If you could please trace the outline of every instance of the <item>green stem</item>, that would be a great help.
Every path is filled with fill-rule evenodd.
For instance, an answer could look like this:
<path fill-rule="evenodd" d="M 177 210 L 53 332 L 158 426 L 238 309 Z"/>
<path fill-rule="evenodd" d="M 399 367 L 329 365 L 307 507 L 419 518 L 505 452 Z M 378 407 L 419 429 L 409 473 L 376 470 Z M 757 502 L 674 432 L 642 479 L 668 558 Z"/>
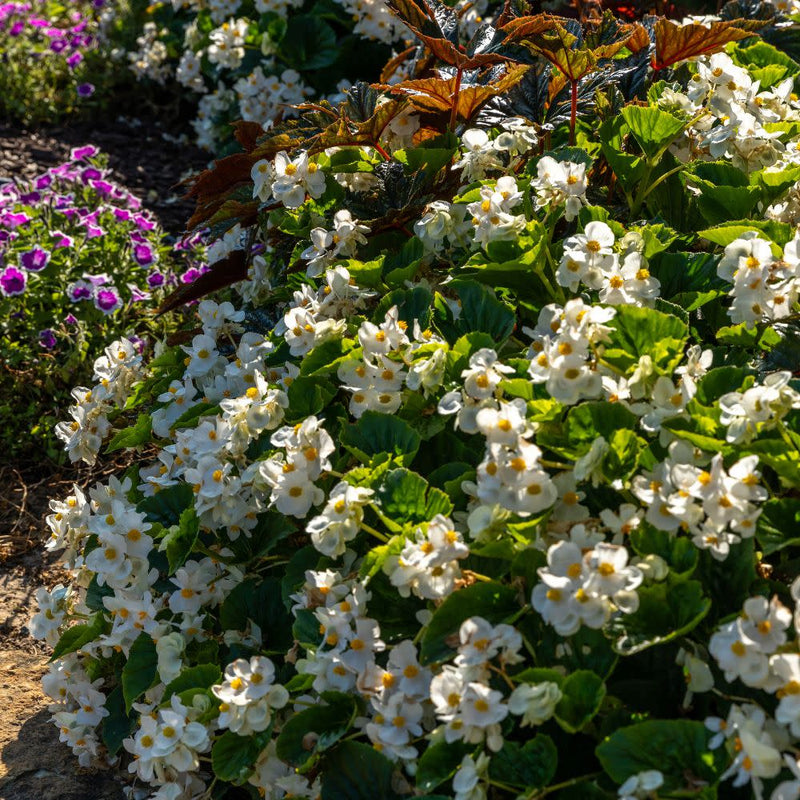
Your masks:
<path fill-rule="evenodd" d="M 575 778 L 556 784 L 554 784 L 541 790 L 535 790 L 526 796 L 526 800 L 537 800 L 562 789 L 570 787 L 593 779 L 602 775 L 602 772 L 596 772 Z"/>
<path fill-rule="evenodd" d="M 642 203 L 656 187 L 673 175 L 681 171 L 685 168 L 685 164 L 679 164 L 678 166 L 668 171 L 657 178 L 647 189 L 644 193 L 641 199 Z"/>
<path fill-rule="evenodd" d="M 361 524 L 361 528 L 368 533 L 382 542 L 386 543 L 390 540 L 386 536 L 375 529 L 366 523 L 362 522 Z"/>

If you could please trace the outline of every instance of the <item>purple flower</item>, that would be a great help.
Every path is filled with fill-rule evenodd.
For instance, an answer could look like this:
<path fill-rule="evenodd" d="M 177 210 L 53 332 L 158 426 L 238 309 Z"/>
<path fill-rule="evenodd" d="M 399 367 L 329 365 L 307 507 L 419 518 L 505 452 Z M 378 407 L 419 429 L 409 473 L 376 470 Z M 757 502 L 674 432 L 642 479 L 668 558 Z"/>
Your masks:
<path fill-rule="evenodd" d="M 78 319 L 70 312 L 64 319 L 64 323 L 67 325 L 72 326 L 76 325 L 78 323 Z"/>
<path fill-rule="evenodd" d="M 145 216 L 146 215 L 138 214 L 133 218 L 137 227 L 141 230 L 145 230 L 149 231 L 154 229 L 156 227 L 156 223 Z"/>
<path fill-rule="evenodd" d="M 44 269 L 50 261 L 50 253 L 42 248 L 36 246 L 29 251 L 24 253 L 20 257 L 21 266 L 29 271 L 38 272 Z"/>
<path fill-rule="evenodd" d="M 51 42 L 49 47 L 52 52 L 56 53 L 60 53 L 64 51 L 68 45 L 66 41 L 62 39 L 56 39 Z"/>
<path fill-rule="evenodd" d="M 77 93 L 79 97 L 85 98 L 90 97 L 94 94 L 95 90 L 95 86 L 88 82 L 77 85 Z"/>
<path fill-rule="evenodd" d="M 194 282 L 201 274 L 199 270 L 193 267 L 189 267 L 180 277 L 181 282 L 185 284 L 189 284 Z"/>
<path fill-rule="evenodd" d="M 131 302 L 138 302 L 150 299 L 151 295 L 150 293 L 142 290 L 136 284 L 130 283 L 127 285 L 131 292 Z"/>
<path fill-rule="evenodd" d="M 110 314 L 117 310 L 122 304 L 120 297 L 114 289 L 110 288 L 102 288 L 97 291 L 94 300 L 95 306 L 105 314 Z"/>
<path fill-rule="evenodd" d="M 98 180 L 96 181 L 90 181 L 92 188 L 99 194 L 105 195 L 110 194 L 112 189 L 114 188 L 113 184 L 112 184 L 107 181 Z"/>
<path fill-rule="evenodd" d="M 66 60 L 68 66 L 73 70 L 83 59 L 83 55 L 79 52 L 73 52 Z"/>
<path fill-rule="evenodd" d="M 34 185 L 37 190 L 41 190 L 49 187 L 52 183 L 52 176 L 45 174 L 37 177 L 34 182 Z"/>
<path fill-rule="evenodd" d="M 105 235 L 105 230 L 97 225 L 86 224 L 86 238 L 96 238 L 101 237 Z"/>
<path fill-rule="evenodd" d="M 24 294 L 27 282 L 27 274 L 21 271 L 12 266 L 7 266 L 0 274 L 0 291 L 5 296 L 14 296 Z"/>
<path fill-rule="evenodd" d="M 81 171 L 80 178 L 84 184 L 88 184 L 92 180 L 101 179 L 103 176 L 101 171 L 95 168 L 90 166 L 85 168 Z"/>
<path fill-rule="evenodd" d="M 41 193 L 37 191 L 33 191 L 25 194 L 21 194 L 19 198 L 20 202 L 26 205 L 34 205 L 41 200 Z"/>
<path fill-rule="evenodd" d="M 147 284 L 152 288 L 157 288 L 165 284 L 165 277 L 160 271 L 155 270 L 147 276 Z"/>
<path fill-rule="evenodd" d="M 114 216 L 117 220 L 126 222 L 132 220 L 132 215 L 130 211 L 126 209 L 122 209 L 114 206 L 113 213 Z"/>
<path fill-rule="evenodd" d="M 23 225 L 30 221 L 30 217 L 23 212 L 15 213 L 8 212 L 0 216 L 0 225 L 10 228 L 15 228 Z"/>
<path fill-rule="evenodd" d="M 132 252 L 133 257 L 137 264 L 142 267 L 147 267 L 153 264 L 156 259 L 153 249 L 148 243 L 138 243 L 133 245 Z"/>
<path fill-rule="evenodd" d="M 55 348 L 57 344 L 57 340 L 54 331 L 51 329 L 45 329 L 39 332 L 39 342 L 42 347 L 49 350 Z"/>
<path fill-rule="evenodd" d="M 88 145 L 80 147 L 73 148 L 70 153 L 70 161 L 77 161 L 82 160 L 96 156 L 99 152 L 99 148 L 93 145 Z"/>
<path fill-rule="evenodd" d="M 84 300 L 91 299 L 94 295 L 94 288 L 91 283 L 83 280 L 77 280 L 67 288 L 67 295 L 72 302 L 79 302 Z"/>
<path fill-rule="evenodd" d="M 90 282 L 94 287 L 103 286 L 110 283 L 111 279 L 109 275 L 101 273 L 97 274 L 84 273 L 82 277 L 86 280 Z"/>
<path fill-rule="evenodd" d="M 25 26 L 24 21 L 18 21 L 12 25 L 9 31 L 9 36 L 15 37 L 19 35 L 23 30 Z"/>
<path fill-rule="evenodd" d="M 53 249 L 65 247 L 72 247 L 74 243 L 74 240 L 63 232 L 57 230 L 52 232 L 53 241 L 52 245 Z"/>

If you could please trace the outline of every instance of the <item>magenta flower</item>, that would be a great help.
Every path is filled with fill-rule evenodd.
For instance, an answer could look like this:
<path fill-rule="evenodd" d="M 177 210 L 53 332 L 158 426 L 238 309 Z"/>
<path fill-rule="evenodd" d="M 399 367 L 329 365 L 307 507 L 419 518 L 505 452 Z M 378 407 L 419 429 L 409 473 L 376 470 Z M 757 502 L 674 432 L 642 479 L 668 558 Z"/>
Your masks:
<path fill-rule="evenodd" d="M 39 342 L 42 347 L 49 350 L 55 348 L 57 344 L 57 340 L 54 331 L 51 329 L 45 329 L 39 332 Z"/>
<path fill-rule="evenodd" d="M 147 267 L 153 264 L 156 259 L 153 248 L 147 243 L 137 243 L 133 245 L 132 252 L 133 258 L 140 267 Z"/>
<path fill-rule="evenodd" d="M 27 252 L 23 253 L 20 257 L 21 266 L 29 271 L 38 272 L 44 269 L 50 261 L 50 253 L 42 248 L 36 246 Z"/>
<path fill-rule="evenodd" d="M 94 302 L 96 307 L 105 314 L 110 314 L 117 310 L 122 304 L 121 299 L 117 292 L 110 288 L 99 288 L 95 295 Z"/>
<path fill-rule="evenodd" d="M 64 319 L 65 324 L 70 326 L 74 326 L 78 323 L 78 319 L 70 312 Z"/>
<path fill-rule="evenodd" d="M 0 291 L 5 296 L 14 296 L 24 294 L 27 282 L 27 274 L 12 266 L 7 266 L 0 274 Z"/>
<path fill-rule="evenodd" d="M 88 145 L 80 147 L 73 148 L 70 153 L 70 160 L 75 161 L 82 160 L 96 156 L 99 152 L 99 149 L 93 145 Z"/>
<path fill-rule="evenodd" d="M 83 55 L 79 52 L 73 52 L 66 60 L 68 66 L 73 70 L 83 59 Z"/>
<path fill-rule="evenodd" d="M 67 295 L 72 302 L 79 302 L 84 300 L 91 299 L 94 295 L 94 288 L 90 282 L 79 280 L 69 286 L 67 290 Z"/>
<path fill-rule="evenodd" d="M 52 245 L 53 249 L 73 246 L 74 242 L 73 238 L 62 232 L 57 230 L 52 232 L 53 241 Z"/>
<path fill-rule="evenodd" d="M 155 270 L 148 275 L 146 280 L 148 284 L 152 288 L 157 288 L 164 285 L 165 281 L 165 276 L 159 271 Z"/>

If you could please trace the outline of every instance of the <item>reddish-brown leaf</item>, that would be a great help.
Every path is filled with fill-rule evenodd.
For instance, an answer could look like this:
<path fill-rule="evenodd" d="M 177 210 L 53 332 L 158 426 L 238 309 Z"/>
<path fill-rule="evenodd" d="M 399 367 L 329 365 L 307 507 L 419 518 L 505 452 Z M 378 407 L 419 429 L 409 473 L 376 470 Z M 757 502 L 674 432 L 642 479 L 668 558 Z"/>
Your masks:
<path fill-rule="evenodd" d="M 212 265 L 209 270 L 203 274 L 192 283 L 179 287 L 166 298 L 158 309 L 157 314 L 166 313 L 187 303 L 201 298 L 210 293 L 245 279 L 247 275 L 247 264 L 244 250 L 236 250 L 224 259 Z"/>
<path fill-rule="evenodd" d="M 553 28 L 555 25 L 566 21 L 564 18 L 548 14 L 538 14 L 538 15 L 519 17 L 512 19 L 502 26 L 502 32 L 507 34 L 503 44 L 520 41 L 520 40 L 541 34 Z"/>
<path fill-rule="evenodd" d="M 625 46 L 634 54 L 650 46 L 651 42 L 647 31 L 642 25 L 638 24 L 633 25 L 634 30 L 626 42 Z"/>
<path fill-rule="evenodd" d="M 656 51 L 652 67 L 657 71 L 691 58 L 712 54 L 721 50 L 729 43 L 749 37 L 754 31 L 764 26 L 764 21 L 738 19 L 734 20 L 713 22 L 709 25 L 695 23 L 680 25 L 661 17 L 655 24 L 655 37 Z"/>
<path fill-rule="evenodd" d="M 387 88 L 394 94 L 405 96 L 411 105 L 420 111 L 430 113 L 450 112 L 455 101 L 457 116 L 466 120 L 470 119 L 481 105 L 492 97 L 505 91 L 518 82 L 528 69 L 528 65 L 514 65 L 500 80 L 484 85 L 461 85 L 456 98 L 458 79 L 454 76 L 448 79 L 430 78 L 407 81 Z"/>
<path fill-rule="evenodd" d="M 261 125 L 256 122 L 241 120 L 232 123 L 235 138 L 242 147 L 245 152 L 250 153 L 255 147 L 259 138 L 263 136 L 265 132 Z"/>
<path fill-rule="evenodd" d="M 380 82 L 385 84 L 389 82 L 399 67 L 405 63 L 405 61 L 413 55 L 417 48 L 414 45 L 401 52 L 389 60 L 383 68 L 380 77 Z"/>

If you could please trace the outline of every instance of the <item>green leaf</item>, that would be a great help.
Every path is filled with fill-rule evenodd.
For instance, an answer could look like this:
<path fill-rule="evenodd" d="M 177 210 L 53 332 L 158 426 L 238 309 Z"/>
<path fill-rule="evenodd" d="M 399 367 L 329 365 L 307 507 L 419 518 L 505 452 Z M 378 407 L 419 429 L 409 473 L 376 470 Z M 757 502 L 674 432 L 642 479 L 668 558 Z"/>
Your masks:
<path fill-rule="evenodd" d="M 602 472 L 611 481 L 618 479 L 628 479 L 638 467 L 640 453 L 642 448 L 642 440 L 631 430 L 621 429 L 613 431 L 607 441 L 609 448 L 602 461 Z"/>
<path fill-rule="evenodd" d="M 698 550 L 688 537 L 678 537 L 669 532 L 659 530 L 646 522 L 642 522 L 630 534 L 631 545 L 638 555 L 644 557 L 651 554 L 657 555 L 664 559 L 674 574 L 688 577 L 694 571 L 698 561 Z"/>
<path fill-rule="evenodd" d="M 300 376 L 293 381 L 289 387 L 287 393 L 289 404 L 286 413 L 288 422 L 295 422 L 304 420 L 310 416 L 319 414 L 332 400 L 337 392 L 337 386 L 324 377 L 317 378 Z"/>
<path fill-rule="evenodd" d="M 222 675 L 220 668 L 215 664 L 203 664 L 182 669 L 180 674 L 167 685 L 164 692 L 164 700 L 170 699 L 171 695 L 193 689 L 206 689 L 220 680 Z"/>
<path fill-rule="evenodd" d="M 152 419 L 150 414 L 143 413 L 138 416 L 136 423 L 132 426 L 122 429 L 115 434 L 107 445 L 106 452 L 109 453 L 126 448 L 133 448 L 151 441 L 152 425 Z"/>
<path fill-rule="evenodd" d="M 120 750 L 123 740 L 131 735 L 135 727 L 137 718 L 136 713 L 130 714 L 126 708 L 123 696 L 122 687 L 118 685 L 108 696 L 105 707 L 109 714 L 102 722 L 102 728 L 101 739 L 112 756 Z"/>
<path fill-rule="evenodd" d="M 708 225 L 719 225 L 733 218 L 740 219 L 747 218 L 761 198 L 761 190 L 755 186 L 734 186 L 716 185 L 709 181 L 704 181 L 694 177 L 691 181 L 701 192 L 694 198 L 698 209 Z"/>
<path fill-rule="evenodd" d="M 186 509 L 181 513 L 178 524 L 171 527 L 163 539 L 159 548 L 162 551 L 166 551 L 169 567 L 169 575 L 173 575 L 185 562 L 192 551 L 199 535 L 199 521 L 195 509 L 191 507 Z"/>
<path fill-rule="evenodd" d="M 393 415 L 383 414 L 369 410 L 364 412 L 356 423 L 347 425 L 342 429 L 341 443 L 363 463 L 368 464 L 373 456 L 385 453 L 395 458 L 404 466 L 410 464 L 419 449 L 421 438 L 417 432 L 403 420 Z"/>
<path fill-rule="evenodd" d="M 494 349 L 495 343 L 490 335 L 480 332 L 473 332 L 460 337 L 451 348 L 447 355 L 448 374 L 455 380 L 459 380 L 463 370 L 468 368 L 469 359 L 474 353 L 484 348 Z"/>
<path fill-rule="evenodd" d="M 83 646 L 95 640 L 105 632 L 108 626 L 102 613 L 96 613 L 90 617 L 87 623 L 71 626 L 62 634 L 49 660 L 53 661 L 67 654 L 79 651 Z"/>
<path fill-rule="evenodd" d="M 396 305 L 398 309 L 398 318 L 409 326 L 409 330 L 413 330 L 414 322 L 418 320 L 421 330 L 427 328 L 430 321 L 430 313 L 433 297 L 429 289 L 423 286 L 417 286 L 412 289 L 396 289 L 383 296 L 377 307 L 373 317 L 377 324 L 384 323 L 386 313 L 391 307 Z"/>
<path fill-rule="evenodd" d="M 711 369 L 698 381 L 695 399 L 704 406 L 710 407 L 725 394 L 731 392 L 741 390 L 746 380 L 751 373 L 746 368 L 731 366 L 726 366 Z"/>
<path fill-rule="evenodd" d="M 630 374 L 644 355 L 651 356 L 655 370 L 662 374 L 671 375 L 682 359 L 688 332 L 686 324 L 676 317 L 652 309 L 629 306 L 618 306 L 614 318 L 610 323 L 611 330 L 606 348 L 602 353 L 602 361 L 625 374 Z"/>
<path fill-rule="evenodd" d="M 226 731 L 214 742 L 211 753 L 212 767 L 215 775 L 221 780 L 240 784 L 244 782 L 252 771 L 260 754 L 271 738 L 271 726 L 266 731 L 247 737 L 238 735 L 230 731 Z"/>
<path fill-rule="evenodd" d="M 586 670 L 580 670 L 570 674 L 560 686 L 563 695 L 555 710 L 555 718 L 562 728 L 569 733 L 576 733 L 584 728 L 598 712 L 606 693 L 606 689 L 602 679 L 592 671 Z"/>
<path fill-rule="evenodd" d="M 494 624 L 504 621 L 520 610 L 515 591 L 509 587 L 495 582 L 479 582 L 452 593 L 434 613 L 422 637 L 420 652 L 420 663 L 427 664 L 444 660 L 451 656 L 458 642 L 457 634 L 462 623 L 471 616 L 480 616 Z"/>
<path fill-rule="evenodd" d="M 179 523 L 181 516 L 186 510 L 194 505 L 194 494 L 190 485 L 181 482 L 171 486 L 167 487 L 142 500 L 137 506 L 137 512 L 144 513 L 148 522 L 158 523 L 167 528 Z"/>
<path fill-rule="evenodd" d="M 128 658 L 121 675 L 122 689 L 126 710 L 130 711 L 132 705 L 155 681 L 157 674 L 157 664 L 158 660 L 155 644 L 149 634 L 142 632 L 131 646 Z"/>
<path fill-rule="evenodd" d="M 530 790 L 544 788 L 551 782 L 555 774 L 558 762 L 558 754 L 556 746 L 548 735 L 538 734 L 521 745 L 512 741 L 506 741 L 502 749 L 492 757 L 489 768 L 490 778 L 517 787 L 524 788 L 529 795 Z"/>
<path fill-rule="evenodd" d="M 646 770 L 659 770 L 665 777 L 663 792 L 672 792 L 687 788 L 688 775 L 713 784 L 717 781 L 728 760 L 726 748 L 711 750 L 708 746 L 710 733 L 701 722 L 685 720 L 650 720 L 616 730 L 596 748 L 596 754 L 604 770 L 619 785 L 633 775 Z"/>
<path fill-rule="evenodd" d="M 393 765 L 387 758 L 368 745 L 352 741 L 342 743 L 324 758 L 322 770 L 321 800 L 396 800 L 399 796 L 392 787 Z"/>
<path fill-rule="evenodd" d="M 777 473 L 783 484 L 790 488 L 800 487 L 800 461 L 795 450 L 792 450 L 782 439 L 761 439 L 747 444 L 746 451 L 758 454 L 760 462 L 768 466 Z"/>
<path fill-rule="evenodd" d="M 746 220 L 732 220 L 712 228 L 698 231 L 698 235 L 707 240 L 724 247 L 748 232 L 755 231 L 761 234 L 761 238 L 771 241 L 782 248 L 794 235 L 794 229 L 790 225 L 772 220 Z M 780 253 L 773 250 L 777 257 Z"/>
<path fill-rule="evenodd" d="M 648 159 L 655 160 L 682 132 L 688 123 L 670 113 L 651 106 L 643 106 L 629 105 L 622 108 L 621 115 L 627 124 L 632 134 Z"/>
<path fill-rule="evenodd" d="M 276 741 L 276 753 L 279 758 L 296 767 L 300 767 L 314 756 L 330 748 L 346 734 L 353 724 L 358 708 L 354 695 L 331 691 L 322 693 L 326 705 L 316 705 L 294 714 L 285 723 Z M 308 737 L 309 733 L 315 736 Z"/>
<path fill-rule="evenodd" d="M 612 620 L 608 627 L 608 634 L 616 638 L 614 649 L 622 655 L 632 655 L 653 646 L 669 642 L 693 630 L 711 609 L 711 600 L 704 596 L 702 583 L 696 580 L 678 581 L 669 578 L 666 582 L 638 588 L 639 608 L 634 614 L 622 614 Z"/>
<path fill-rule="evenodd" d="M 302 14 L 289 18 L 286 33 L 281 42 L 278 52 L 288 65 L 301 72 L 323 69 L 332 65 L 337 60 L 338 52 L 336 33 L 324 20 L 313 15 Z"/>
<path fill-rule="evenodd" d="M 790 546 L 800 545 L 800 499 L 794 498 L 775 498 L 766 502 L 762 507 L 762 512 L 758 518 L 756 536 L 765 556 Z"/>
<path fill-rule="evenodd" d="M 213 404 L 204 402 L 200 402 L 190 408 L 181 415 L 172 425 L 172 429 L 176 430 L 186 428 L 196 428 L 203 416 L 215 417 L 221 410 L 219 404 Z"/>
<path fill-rule="evenodd" d="M 452 778 L 459 766 L 464 756 L 471 754 L 475 749 L 474 745 L 467 744 L 462 741 L 457 741 L 452 743 L 442 742 L 429 746 L 423 753 L 418 762 L 418 769 L 416 775 L 416 783 L 419 790 L 426 793 L 431 791 Z"/>
<path fill-rule="evenodd" d="M 291 647 L 293 642 L 291 631 L 291 616 L 284 605 L 281 592 L 281 583 L 277 578 L 269 577 L 264 579 L 250 578 L 239 584 L 233 589 L 221 605 L 219 614 L 220 624 L 224 630 L 244 631 L 250 620 L 259 626 L 264 634 L 270 650 L 285 650 Z"/>
<path fill-rule="evenodd" d="M 489 334 L 497 343 L 505 340 L 514 329 L 516 318 L 514 311 L 506 304 L 497 298 L 491 288 L 479 283 L 456 280 L 448 284 L 457 294 L 461 304 L 461 313 L 454 325 L 459 335 L 475 332 L 483 332 Z"/>
<path fill-rule="evenodd" d="M 375 494 L 383 515 L 398 524 L 407 522 L 418 523 L 431 520 L 437 514 L 449 515 L 454 507 L 446 494 L 440 490 L 429 486 L 423 477 L 416 473 L 406 469 L 396 469 L 388 472 Z"/>

